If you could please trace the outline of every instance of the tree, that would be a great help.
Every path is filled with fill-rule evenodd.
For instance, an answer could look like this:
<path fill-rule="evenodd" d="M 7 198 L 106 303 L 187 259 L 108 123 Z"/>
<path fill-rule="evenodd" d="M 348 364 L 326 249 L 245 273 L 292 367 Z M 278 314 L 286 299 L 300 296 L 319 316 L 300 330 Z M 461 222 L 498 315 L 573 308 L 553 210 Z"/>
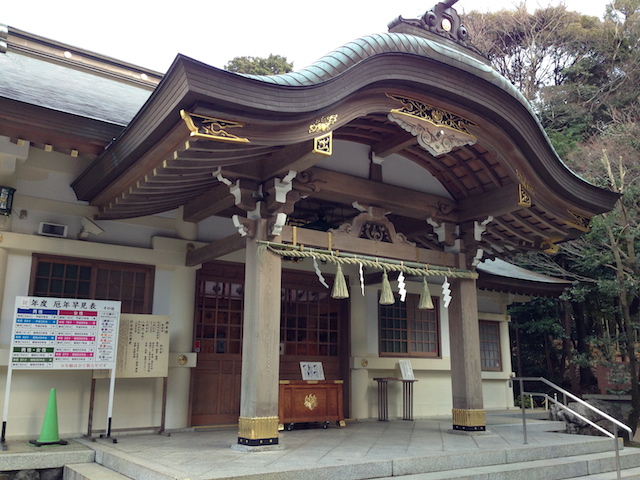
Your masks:
<path fill-rule="evenodd" d="M 528 12 L 524 1 L 513 11 L 506 10 L 490 13 L 471 12 L 465 16 L 465 24 L 475 45 L 481 51 L 486 53 L 494 68 L 511 81 L 529 101 L 534 101 L 543 86 L 560 85 L 565 77 L 565 71 L 588 52 L 584 52 L 584 44 L 598 27 L 599 21 L 595 18 L 568 11 L 565 6 L 539 8 L 532 14 Z"/>
<path fill-rule="evenodd" d="M 246 56 L 236 57 L 229 61 L 224 67 L 224 69 L 231 72 L 255 75 L 275 75 L 292 72 L 293 68 L 293 63 L 288 63 L 286 57 L 270 54 L 268 58 Z"/>
<path fill-rule="evenodd" d="M 557 312 L 558 304 L 557 300 L 546 298 L 534 298 L 530 302 L 521 304 L 513 304 L 509 310 L 511 321 L 510 325 L 512 333 L 511 337 L 513 356 L 513 363 L 519 376 L 545 377 L 556 383 L 562 383 L 563 379 L 565 360 L 561 342 L 556 339 L 562 337 L 563 331 L 557 320 Z"/>
<path fill-rule="evenodd" d="M 640 386 L 638 382 L 638 360 L 636 355 L 637 333 L 638 323 L 632 317 L 631 304 L 640 298 L 640 268 L 636 252 L 639 247 L 637 239 L 640 232 L 640 204 L 638 198 L 640 187 L 636 182 L 638 178 L 637 160 L 640 150 L 631 147 L 635 142 L 636 134 L 629 137 L 610 138 L 606 136 L 601 140 L 615 148 L 614 159 L 610 155 L 611 151 L 600 146 L 596 146 L 600 151 L 600 158 L 610 184 L 611 189 L 621 194 L 621 198 L 612 212 L 601 215 L 599 227 L 604 235 L 603 248 L 607 250 L 606 266 L 613 271 L 613 289 L 617 295 L 622 322 L 624 353 L 629 361 L 632 403 L 627 422 L 635 429 L 640 419 Z"/>
<path fill-rule="evenodd" d="M 614 0 L 608 6 L 603 20 L 566 11 L 565 7 L 544 8 L 529 15 L 521 5 L 516 11 L 482 15 L 473 13 L 466 23 L 476 46 L 487 53 L 496 69 L 509 79 L 531 101 L 558 152 L 570 168 L 592 183 L 619 193 L 621 197 L 612 211 L 592 219 L 591 230 L 580 238 L 560 245 L 558 255 L 524 258 L 525 266 L 574 280 L 574 285 L 563 297 L 564 320 L 558 320 L 564 328 L 562 339 L 564 360 L 578 367 L 567 369 L 574 390 L 578 387 L 576 372 L 580 372 L 581 387 L 588 386 L 591 366 L 596 362 L 608 362 L 624 356 L 630 364 L 632 406 L 627 423 L 635 430 L 640 419 L 640 400 L 638 342 L 639 333 L 640 275 L 637 252 L 640 247 L 640 165 L 640 108 L 638 102 L 640 77 L 640 0 Z"/>
<path fill-rule="evenodd" d="M 572 64 L 566 67 L 563 72 L 564 78 L 560 84 L 541 88 L 538 106 L 542 122 L 562 157 L 566 159 L 576 146 L 602 134 L 611 126 L 636 121 L 637 117 L 637 90 L 640 83 L 640 53 L 638 47 L 640 43 L 640 2 L 636 0 L 616 0 L 608 5 L 604 21 L 595 20 L 586 31 L 585 43 L 577 49 L 580 53 Z"/>

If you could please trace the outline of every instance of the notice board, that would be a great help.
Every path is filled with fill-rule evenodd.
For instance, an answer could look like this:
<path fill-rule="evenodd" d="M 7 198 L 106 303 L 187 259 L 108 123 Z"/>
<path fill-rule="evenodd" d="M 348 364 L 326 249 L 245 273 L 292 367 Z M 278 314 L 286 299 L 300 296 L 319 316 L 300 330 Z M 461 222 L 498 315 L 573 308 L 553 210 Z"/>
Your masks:
<path fill-rule="evenodd" d="M 12 369 L 111 369 L 115 368 L 121 302 L 37 297 L 16 297 L 10 352 L 10 364 Z"/>
<path fill-rule="evenodd" d="M 151 315 L 121 314 L 120 322 L 116 368 L 116 378 L 125 378 L 166 377 L 168 373 L 169 343 L 169 317 L 161 315 Z M 109 371 L 94 371 L 94 378 L 105 378 L 109 376 Z"/>

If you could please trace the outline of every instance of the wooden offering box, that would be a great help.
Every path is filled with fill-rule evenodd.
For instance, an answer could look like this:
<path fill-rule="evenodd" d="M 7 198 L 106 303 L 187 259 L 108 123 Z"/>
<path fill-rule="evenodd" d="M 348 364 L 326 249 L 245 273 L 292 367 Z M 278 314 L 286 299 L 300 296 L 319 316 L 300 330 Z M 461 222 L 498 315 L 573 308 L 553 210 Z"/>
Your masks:
<path fill-rule="evenodd" d="M 328 427 L 329 422 L 335 421 L 338 426 L 345 426 L 343 410 L 343 401 L 342 380 L 329 381 L 323 380 L 312 381 L 296 380 L 281 380 L 279 387 L 279 409 L 280 429 L 291 430 L 294 423 L 313 422 L 323 422 L 323 429 Z"/>

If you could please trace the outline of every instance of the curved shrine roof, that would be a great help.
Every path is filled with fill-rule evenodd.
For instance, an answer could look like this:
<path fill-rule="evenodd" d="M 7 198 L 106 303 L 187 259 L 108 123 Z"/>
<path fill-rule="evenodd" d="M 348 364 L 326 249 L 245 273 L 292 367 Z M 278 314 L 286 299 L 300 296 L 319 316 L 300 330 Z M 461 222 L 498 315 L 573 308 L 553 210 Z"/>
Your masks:
<path fill-rule="evenodd" d="M 521 94 L 462 41 L 435 35 L 430 11 L 418 20 L 393 22 L 389 33 L 367 36 L 346 44 L 301 71 L 275 76 L 236 75 L 179 55 L 152 95 L 123 131 L 72 185 L 78 197 L 100 207 L 100 218 L 123 218 L 154 214 L 184 206 L 185 220 L 197 222 L 212 215 L 245 215 L 256 207 L 257 196 L 266 202 L 269 216 L 284 211 L 293 219 L 300 198 L 308 199 L 319 212 L 339 208 L 354 217 L 353 203 L 384 209 L 399 231 L 420 248 L 444 251 L 463 243 L 483 249 L 489 257 L 507 256 L 515 251 L 533 249 L 552 251 L 558 242 L 577 237 L 588 228 L 591 216 L 612 209 L 618 195 L 589 185 L 569 170 L 558 158 L 533 111 Z M 325 152 L 317 150 L 317 140 L 353 142 L 370 148 L 371 168 L 369 178 L 355 177 L 321 168 Z M 386 183 L 377 165 L 397 155 L 416 163 L 448 191 L 447 198 Z M 283 203 L 263 193 L 283 188 L 283 182 L 292 186 Z M 454 32 L 463 29 L 453 8 L 439 11 L 454 22 Z"/>

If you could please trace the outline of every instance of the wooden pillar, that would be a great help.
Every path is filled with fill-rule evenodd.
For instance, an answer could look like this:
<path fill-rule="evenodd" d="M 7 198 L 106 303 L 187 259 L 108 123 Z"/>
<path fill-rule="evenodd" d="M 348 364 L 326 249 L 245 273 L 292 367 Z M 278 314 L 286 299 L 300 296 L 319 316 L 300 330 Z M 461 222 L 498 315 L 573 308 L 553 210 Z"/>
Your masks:
<path fill-rule="evenodd" d="M 279 366 L 281 282 L 281 260 L 279 256 L 260 248 L 255 240 L 265 240 L 267 236 L 267 220 L 262 219 L 255 222 L 255 237 L 247 239 L 246 250 L 242 364 L 241 400 L 238 433 L 238 447 L 243 450 L 264 450 L 278 445 L 278 400 Z"/>
<path fill-rule="evenodd" d="M 452 413 L 454 430 L 472 432 L 486 430 L 486 424 L 482 390 L 480 348 L 476 281 L 472 279 L 450 279 L 452 300 L 449 309 L 449 317 L 453 408 Z"/>

